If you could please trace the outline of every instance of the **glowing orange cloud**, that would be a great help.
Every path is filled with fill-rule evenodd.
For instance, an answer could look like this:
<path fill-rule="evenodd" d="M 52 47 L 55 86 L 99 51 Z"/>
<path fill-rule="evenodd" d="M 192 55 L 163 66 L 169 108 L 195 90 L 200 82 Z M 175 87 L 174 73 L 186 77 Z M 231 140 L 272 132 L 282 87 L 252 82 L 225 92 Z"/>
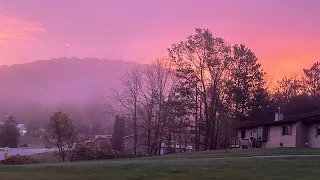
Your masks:
<path fill-rule="evenodd" d="M 8 16 L 2 15 L 0 13 L 0 40 L 2 41 L 6 39 L 35 39 L 35 35 L 38 33 L 46 31 L 46 30 L 42 25 L 42 24 L 28 20 L 17 17 Z"/>

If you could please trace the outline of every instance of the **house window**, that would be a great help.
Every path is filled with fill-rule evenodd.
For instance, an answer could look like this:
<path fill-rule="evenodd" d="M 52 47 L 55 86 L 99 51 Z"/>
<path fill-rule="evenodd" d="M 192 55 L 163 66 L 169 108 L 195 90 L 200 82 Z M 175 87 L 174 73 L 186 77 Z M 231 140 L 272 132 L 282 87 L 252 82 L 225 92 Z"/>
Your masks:
<path fill-rule="evenodd" d="M 320 127 L 316 127 L 316 137 L 317 139 L 320 135 Z"/>
<path fill-rule="evenodd" d="M 242 139 L 245 138 L 246 133 L 245 129 L 244 131 L 241 131 L 241 137 Z"/>
<path fill-rule="evenodd" d="M 283 137 L 285 135 L 291 135 L 292 133 L 292 126 L 290 125 L 285 125 L 287 126 L 282 126 L 282 133 Z"/>
<path fill-rule="evenodd" d="M 255 131 L 251 131 L 251 137 L 254 137 L 255 135 Z"/>
<path fill-rule="evenodd" d="M 269 140 L 269 127 L 263 127 L 262 140 L 265 141 Z"/>
<path fill-rule="evenodd" d="M 257 138 L 258 140 L 262 140 L 263 136 L 263 127 L 259 127 L 257 131 Z"/>

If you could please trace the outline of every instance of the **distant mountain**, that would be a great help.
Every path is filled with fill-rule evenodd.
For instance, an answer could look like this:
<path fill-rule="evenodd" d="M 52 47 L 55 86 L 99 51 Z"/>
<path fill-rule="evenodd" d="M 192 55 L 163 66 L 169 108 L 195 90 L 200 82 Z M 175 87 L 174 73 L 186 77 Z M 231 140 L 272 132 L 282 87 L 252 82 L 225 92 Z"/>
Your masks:
<path fill-rule="evenodd" d="M 0 119 L 2 114 L 10 113 L 23 120 L 38 119 L 37 113 L 41 112 L 48 111 L 43 118 L 47 116 L 49 112 L 51 113 L 54 108 L 61 109 L 65 106 L 73 106 L 84 111 L 90 109 L 88 106 L 97 106 L 97 103 L 102 103 L 105 97 L 111 94 L 111 88 L 119 89 L 119 77 L 124 75 L 125 71 L 135 66 L 137 63 L 114 60 L 104 60 L 92 58 L 83 59 L 73 58 L 56 58 L 58 59 L 36 61 L 34 62 L 9 66 L 0 66 L 0 83 L 1 87 L 0 94 Z"/>

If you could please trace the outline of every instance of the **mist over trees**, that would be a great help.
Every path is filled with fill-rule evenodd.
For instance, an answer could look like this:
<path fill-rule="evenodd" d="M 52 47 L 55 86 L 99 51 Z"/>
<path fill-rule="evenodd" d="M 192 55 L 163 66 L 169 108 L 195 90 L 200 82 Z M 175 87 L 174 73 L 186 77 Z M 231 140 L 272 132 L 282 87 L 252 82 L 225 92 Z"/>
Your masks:
<path fill-rule="evenodd" d="M 79 127 L 79 133 L 88 135 L 105 134 L 112 134 L 114 129 L 117 137 L 132 135 L 133 139 L 133 154 L 140 154 L 143 148 L 147 155 L 161 155 L 161 147 L 166 146 L 168 152 L 175 152 L 177 146 L 184 151 L 188 145 L 192 145 L 196 151 L 224 148 L 228 146 L 230 137 L 234 135 L 234 129 L 243 123 L 266 121 L 272 120 L 279 106 L 285 115 L 292 115 L 320 110 L 320 62 L 315 62 L 312 66 L 290 76 L 283 77 L 272 86 L 267 80 L 267 73 L 263 69 L 256 54 L 246 44 L 230 44 L 225 39 L 214 36 L 210 30 L 198 28 L 190 36 L 168 48 L 167 56 L 155 60 L 148 64 L 132 64 L 128 65 L 124 62 L 108 64 L 96 59 L 86 61 L 75 58 L 32 63 L 25 65 L 25 69 L 18 65 L 11 68 L 3 68 L 0 73 L 0 81 L 7 86 L 0 95 L 0 113 L 5 114 L 9 113 L 14 115 L 16 121 L 24 123 L 33 131 L 50 125 L 49 117 L 54 112 L 61 109 L 69 115 Z M 120 138 L 116 138 L 113 143 L 119 150 L 122 143 Z M 22 79 L 29 77 L 29 82 L 27 86 Z M 113 126 L 115 117 L 117 117 L 117 126 Z M 28 88 L 36 84 L 42 87 Z M 38 72 L 32 71 L 35 65 Z M 61 70 L 57 75 L 57 69 Z M 17 73 L 19 76 L 11 76 Z"/>
<path fill-rule="evenodd" d="M 26 125 L 32 131 L 45 128 L 47 126 L 50 116 L 56 111 L 63 110 L 69 114 L 71 118 L 80 123 L 92 124 L 91 132 L 99 134 L 112 134 L 113 126 L 114 116 L 106 113 L 106 97 L 112 93 L 111 88 L 115 88 L 119 87 L 118 78 L 124 74 L 125 70 L 133 67 L 136 63 L 117 60 L 107 60 L 92 58 L 78 59 L 80 58 L 61 58 L 37 61 L 29 63 L 6 66 L 0 69 L 0 82 L 3 86 L 0 95 L 0 121 L 4 121 L 6 114 L 12 114 L 18 122 Z"/>
<path fill-rule="evenodd" d="M 318 61 L 309 69 L 303 69 L 302 77 L 295 76 L 291 77 L 285 77 L 274 86 L 267 85 L 266 74 L 259 62 L 258 58 L 250 48 L 243 44 L 232 45 L 220 37 L 216 37 L 207 29 L 196 29 L 194 34 L 190 35 L 186 40 L 174 44 L 169 48 L 167 57 L 156 60 L 148 66 L 138 66 L 128 71 L 121 79 L 121 88 L 115 91 L 114 95 L 116 114 L 120 115 L 125 118 L 128 129 L 134 135 L 134 154 L 138 153 L 139 146 L 145 146 L 149 155 L 158 155 L 164 143 L 167 147 L 175 147 L 179 145 L 182 149 L 191 144 L 197 151 L 204 150 L 210 150 L 228 147 L 229 138 L 234 135 L 234 128 L 243 123 L 273 120 L 274 113 L 279 107 L 288 115 L 319 110 L 320 86 L 320 71 Z"/>

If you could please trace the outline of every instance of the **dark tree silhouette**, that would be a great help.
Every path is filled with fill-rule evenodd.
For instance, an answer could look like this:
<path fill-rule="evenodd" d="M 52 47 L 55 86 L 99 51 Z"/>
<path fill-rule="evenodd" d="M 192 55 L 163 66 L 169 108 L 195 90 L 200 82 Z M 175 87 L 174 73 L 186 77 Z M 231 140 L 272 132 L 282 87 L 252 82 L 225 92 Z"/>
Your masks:
<path fill-rule="evenodd" d="M 119 116 L 116 116 L 114 127 L 114 129 L 112 137 L 112 149 L 114 150 L 121 151 L 122 149 L 123 140 L 125 127 L 125 123 L 124 118 L 120 118 Z"/>
<path fill-rule="evenodd" d="M 1 126 L 0 127 L 0 147 L 7 147 L 16 148 L 18 145 L 19 141 L 19 137 L 20 135 L 18 130 L 15 124 L 10 121 L 5 121 L 5 123 Z"/>

